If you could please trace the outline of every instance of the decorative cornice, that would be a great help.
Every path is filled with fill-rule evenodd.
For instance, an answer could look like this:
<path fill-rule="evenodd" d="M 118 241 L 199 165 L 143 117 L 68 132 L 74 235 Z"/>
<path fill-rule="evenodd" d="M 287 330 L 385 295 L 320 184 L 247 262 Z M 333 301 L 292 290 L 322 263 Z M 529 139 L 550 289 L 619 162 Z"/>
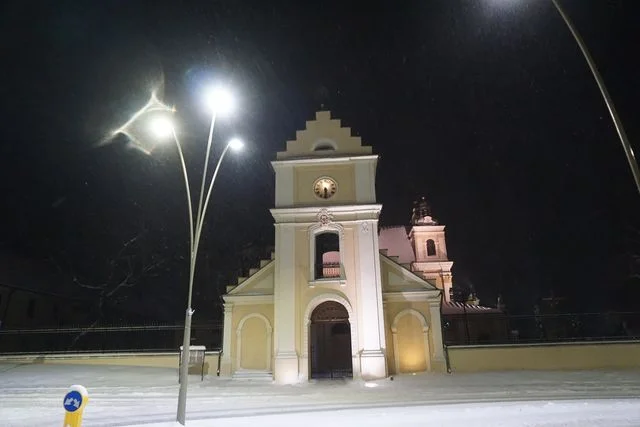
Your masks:
<path fill-rule="evenodd" d="M 446 273 L 450 273 L 453 265 L 453 261 L 415 261 L 411 263 L 412 271 L 424 273 L 439 273 L 441 272 Z"/>
<path fill-rule="evenodd" d="M 445 230 L 445 225 L 412 225 L 410 232 L 409 230 L 409 235 L 425 232 L 423 233 L 442 232 Z"/>
<path fill-rule="evenodd" d="M 382 209 L 382 205 L 378 204 L 352 205 L 341 205 L 323 206 L 320 211 L 327 215 L 326 221 L 349 223 L 350 222 L 366 220 L 377 220 Z M 303 223 L 316 223 L 320 221 L 319 214 L 319 206 L 300 207 L 275 208 L 269 209 L 277 224 L 290 222 Z"/>
<path fill-rule="evenodd" d="M 310 280 L 308 281 L 308 285 L 311 289 L 317 286 L 322 286 L 326 287 L 333 286 L 339 286 L 343 287 L 346 286 L 346 278 L 341 277 L 339 278 L 324 279 Z"/>
<path fill-rule="evenodd" d="M 275 169 L 281 166 L 289 165 L 302 164 L 335 164 L 358 161 L 374 161 L 378 159 L 379 155 L 356 155 L 352 156 L 326 157 L 315 157 L 311 158 L 307 157 L 299 158 L 294 158 L 271 161 L 271 166 Z"/>
<path fill-rule="evenodd" d="M 274 300 L 274 294 L 267 294 L 265 295 L 224 295 L 223 298 L 226 303 L 232 303 L 235 305 L 241 305 L 264 304 L 273 304 Z"/>
<path fill-rule="evenodd" d="M 440 303 L 440 290 L 426 290 L 424 291 L 398 292 L 385 292 L 382 294 L 384 302 L 402 302 L 409 301 L 414 302 L 425 301 L 430 302 L 432 301 Z"/>

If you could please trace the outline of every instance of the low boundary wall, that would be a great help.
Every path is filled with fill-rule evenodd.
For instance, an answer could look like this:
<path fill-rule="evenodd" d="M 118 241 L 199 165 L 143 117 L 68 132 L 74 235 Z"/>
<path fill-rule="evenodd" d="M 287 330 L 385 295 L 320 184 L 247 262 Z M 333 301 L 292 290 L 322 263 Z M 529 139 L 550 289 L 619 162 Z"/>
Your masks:
<path fill-rule="evenodd" d="M 0 363 L 31 364 L 49 364 L 123 366 L 150 367 L 154 367 L 173 368 L 178 369 L 179 365 L 179 353 L 177 352 L 138 353 L 134 352 L 120 353 L 87 353 L 65 354 L 22 354 L 0 355 Z M 219 351 L 207 351 L 205 358 L 204 374 L 216 375 L 218 367 Z M 200 367 L 190 367 L 190 373 L 196 372 L 200 373 Z"/>
<path fill-rule="evenodd" d="M 600 341 L 596 342 L 584 342 L 525 344 L 451 346 L 447 347 L 449 366 L 452 372 L 471 372 L 517 370 L 583 370 L 606 369 L 640 369 L 640 341 Z"/>

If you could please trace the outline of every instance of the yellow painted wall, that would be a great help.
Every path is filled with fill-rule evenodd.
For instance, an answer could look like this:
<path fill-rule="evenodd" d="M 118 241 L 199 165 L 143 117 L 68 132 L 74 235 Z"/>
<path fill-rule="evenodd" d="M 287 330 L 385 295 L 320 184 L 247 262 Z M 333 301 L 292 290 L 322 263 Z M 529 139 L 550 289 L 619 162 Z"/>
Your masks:
<path fill-rule="evenodd" d="M 401 316 L 398 328 L 399 339 L 398 348 L 400 352 L 401 370 L 403 369 L 403 360 L 405 369 L 408 369 L 410 364 L 416 368 L 409 370 L 417 373 L 419 366 L 424 366 L 422 370 L 426 369 L 429 364 L 432 371 L 435 367 L 431 360 L 427 363 L 425 358 L 423 364 L 419 364 L 417 358 L 424 354 L 424 350 L 422 325 L 415 315 Z M 393 339 L 393 335 L 391 329 L 396 316 L 405 309 L 413 309 L 419 312 L 424 316 L 429 327 L 428 340 L 428 348 L 433 354 L 433 340 L 429 307 L 428 302 L 420 302 L 405 301 L 401 302 L 384 302 L 385 322 L 386 348 L 388 372 L 391 374 L 397 374 L 395 367 L 395 353 Z M 422 344 L 422 349 L 417 347 Z M 432 358 L 432 353 L 428 358 Z"/>
<path fill-rule="evenodd" d="M 504 370 L 578 370 L 619 368 L 640 368 L 640 342 L 605 342 L 584 344 L 572 343 L 541 345 L 521 345 L 474 347 L 448 347 L 450 367 L 455 372 L 495 371 Z"/>
<path fill-rule="evenodd" d="M 178 369 L 179 361 L 179 357 L 178 353 L 155 353 L 151 354 L 139 353 L 119 353 L 114 354 L 92 354 L 58 355 L 30 355 L 8 356 L 0 356 L 0 363 L 51 364 L 76 365 L 128 366 L 143 367 L 152 367 L 173 368 Z M 215 374 L 217 371 L 219 353 L 215 352 L 207 352 L 205 359 L 205 374 Z"/>
<path fill-rule="evenodd" d="M 307 205 L 317 205 L 355 202 L 356 198 L 355 187 L 355 166 L 352 164 L 342 164 L 338 165 L 325 165 L 313 166 L 307 165 L 296 167 L 294 174 L 295 179 L 294 194 L 294 204 Z M 337 184 L 337 190 L 335 195 L 327 200 L 320 199 L 314 196 L 313 185 L 316 179 L 325 176 L 333 178 Z"/>

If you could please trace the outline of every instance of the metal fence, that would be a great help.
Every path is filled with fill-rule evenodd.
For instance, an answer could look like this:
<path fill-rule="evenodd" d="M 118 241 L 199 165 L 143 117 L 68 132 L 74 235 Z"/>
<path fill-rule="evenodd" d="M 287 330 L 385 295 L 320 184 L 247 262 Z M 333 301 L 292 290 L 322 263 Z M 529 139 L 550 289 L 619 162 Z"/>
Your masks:
<path fill-rule="evenodd" d="M 442 316 L 443 338 L 446 345 L 500 344 L 515 343 L 542 343 L 632 339 L 640 339 L 640 312 L 626 313 L 610 312 L 612 313 L 583 313 L 528 315 L 509 315 L 502 313 L 473 313 L 449 315 Z"/>
<path fill-rule="evenodd" d="M 0 354 L 31 353 L 122 352 L 127 351 L 145 352 L 177 351 L 182 344 L 184 325 L 177 324 L 153 324 L 149 325 L 110 325 L 106 326 L 30 329 L 0 330 Z M 192 345 L 203 345 L 212 350 L 222 348 L 222 323 L 192 325 L 191 341 Z"/>
<path fill-rule="evenodd" d="M 446 345 L 468 345 L 522 343 L 542 343 L 632 339 L 640 339 L 640 312 L 626 313 L 585 313 L 530 315 L 511 315 L 500 313 L 468 313 L 442 316 L 443 338 Z M 0 330 L 0 354 L 36 353 L 123 352 L 127 351 L 144 352 L 177 351 L 182 343 L 184 326 L 180 324 L 149 324 L 145 325 L 102 325 L 91 327 L 80 327 Z M 191 345 L 203 345 L 212 350 L 221 348 L 223 323 L 192 324 Z"/>

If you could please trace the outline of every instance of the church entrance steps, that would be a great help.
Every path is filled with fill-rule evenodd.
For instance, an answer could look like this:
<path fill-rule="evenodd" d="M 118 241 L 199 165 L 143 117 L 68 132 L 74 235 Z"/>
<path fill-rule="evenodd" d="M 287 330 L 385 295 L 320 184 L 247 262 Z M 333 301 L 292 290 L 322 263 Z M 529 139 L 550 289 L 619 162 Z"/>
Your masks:
<path fill-rule="evenodd" d="M 261 381 L 269 382 L 273 381 L 273 376 L 272 372 L 267 371 L 255 370 L 240 370 L 233 373 L 232 379 L 236 380 L 240 380 Z"/>

